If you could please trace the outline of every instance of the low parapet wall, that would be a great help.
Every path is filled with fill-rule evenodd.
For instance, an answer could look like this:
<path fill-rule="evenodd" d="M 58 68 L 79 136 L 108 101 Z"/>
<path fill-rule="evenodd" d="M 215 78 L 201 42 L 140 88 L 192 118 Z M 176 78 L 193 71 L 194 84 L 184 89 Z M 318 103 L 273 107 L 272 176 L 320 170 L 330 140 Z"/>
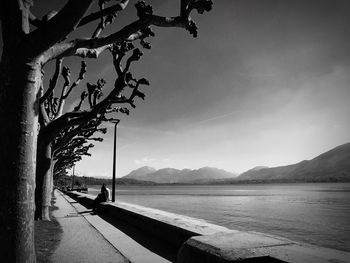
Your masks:
<path fill-rule="evenodd" d="M 103 209 L 102 211 L 110 216 L 123 220 L 143 231 L 144 231 L 178 247 L 179 247 L 192 236 L 209 235 L 220 232 L 231 232 L 229 229 L 208 223 L 204 221 L 159 210 L 121 202 L 117 202 L 115 203 L 106 203 L 102 205 Z"/>
<path fill-rule="evenodd" d="M 185 241 L 194 236 L 211 235 L 220 232 L 239 232 L 224 227 L 209 223 L 203 220 L 193 218 L 159 210 L 123 202 L 106 202 L 100 204 L 99 210 L 100 212 L 109 216 L 125 222 L 141 230 L 157 237 L 176 246 L 180 247 Z M 74 191 L 67 193 L 80 203 L 88 207 L 92 207 L 95 196 Z"/>
<path fill-rule="evenodd" d="M 177 263 L 209 262 L 219 263 L 226 262 L 267 262 L 271 263 L 278 262 L 294 262 L 313 263 L 332 262 L 343 263 L 347 262 L 350 257 L 350 253 L 330 249 L 311 246 L 294 242 L 287 239 L 255 232 L 248 232 L 233 230 L 197 219 L 137 205 L 121 202 L 107 202 L 99 204 L 101 213 L 125 222 L 147 233 L 172 244 L 179 248 Z M 92 207 L 95 196 L 78 192 L 68 192 L 68 194 L 80 203 L 88 207 Z"/>

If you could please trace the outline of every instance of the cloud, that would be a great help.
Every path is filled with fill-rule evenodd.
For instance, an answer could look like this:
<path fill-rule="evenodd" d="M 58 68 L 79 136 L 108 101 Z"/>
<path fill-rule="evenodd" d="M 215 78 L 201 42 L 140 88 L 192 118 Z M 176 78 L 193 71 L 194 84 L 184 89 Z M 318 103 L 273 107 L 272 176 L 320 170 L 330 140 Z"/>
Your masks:
<path fill-rule="evenodd" d="M 160 168 L 165 166 L 166 165 L 170 165 L 171 161 L 169 158 L 162 158 L 158 159 L 156 158 L 142 157 L 144 158 L 134 160 L 134 163 L 138 165 L 144 166 L 147 165 L 151 165 L 157 168 Z"/>
<path fill-rule="evenodd" d="M 203 120 L 193 123 L 190 126 L 189 124 L 190 128 L 192 126 L 197 126 L 204 123 L 210 122 L 216 120 L 221 119 L 234 115 L 238 114 L 241 111 L 238 110 L 224 114 L 215 116 L 214 117 Z"/>
<path fill-rule="evenodd" d="M 135 132 L 145 133 L 152 134 L 169 135 L 174 135 L 174 132 L 169 131 L 165 131 L 153 129 L 142 128 L 138 127 L 123 126 L 119 126 L 119 128 Z"/>
<path fill-rule="evenodd" d="M 134 141 L 136 142 L 128 143 L 119 147 L 119 150 L 126 149 L 132 146 L 137 144 L 139 141 Z"/>
<path fill-rule="evenodd" d="M 156 159 L 152 158 L 144 157 L 141 159 L 137 159 L 133 161 L 138 165 L 146 165 L 154 162 Z"/>

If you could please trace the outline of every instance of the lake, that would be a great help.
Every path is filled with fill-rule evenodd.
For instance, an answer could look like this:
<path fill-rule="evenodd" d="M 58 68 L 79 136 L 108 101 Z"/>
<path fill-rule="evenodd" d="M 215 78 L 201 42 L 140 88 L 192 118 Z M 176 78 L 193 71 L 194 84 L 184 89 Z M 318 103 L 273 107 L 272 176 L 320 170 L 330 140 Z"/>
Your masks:
<path fill-rule="evenodd" d="M 297 241 L 350 252 L 350 183 L 308 183 L 306 184 L 258 184 L 236 185 L 191 185 L 185 186 L 181 185 L 167 186 L 116 186 L 116 201 L 128 202 L 197 218 L 205 219 L 206 221 L 227 227 L 231 229 L 244 230 L 250 230 L 277 235 Z M 89 193 L 98 194 L 99 189 L 90 189 Z"/>

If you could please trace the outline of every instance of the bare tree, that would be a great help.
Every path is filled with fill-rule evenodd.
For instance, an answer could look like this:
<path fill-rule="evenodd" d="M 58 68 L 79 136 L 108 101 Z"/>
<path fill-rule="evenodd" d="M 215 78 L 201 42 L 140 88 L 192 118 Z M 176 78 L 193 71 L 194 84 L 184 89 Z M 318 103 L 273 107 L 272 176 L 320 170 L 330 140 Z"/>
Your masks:
<path fill-rule="evenodd" d="M 107 128 L 99 128 L 99 124 L 95 123 L 95 121 L 92 121 L 76 136 L 67 142 L 63 132 L 62 136 L 56 140 L 53 146 L 53 150 L 54 154 L 52 158 L 53 162 L 52 177 L 56 179 L 64 175 L 67 175 L 67 170 L 72 168 L 76 162 L 80 161 L 83 156 L 92 156 L 89 152 L 90 147 L 91 149 L 95 145 L 91 142 L 100 142 L 104 140 L 100 137 L 92 137 L 97 135 L 95 133 L 106 133 Z"/>
<path fill-rule="evenodd" d="M 37 165 L 36 179 L 35 200 L 36 209 L 35 210 L 35 218 L 37 219 L 50 220 L 49 215 L 49 207 L 51 203 L 51 195 L 53 183 L 53 170 L 55 165 L 62 163 L 61 158 L 65 159 L 66 164 L 68 159 L 68 153 L 74 153 L 74 162 L 80 160 L 84 152 L 87 155 L 87 150 L 93 146 L 93 144 L 86 145 L 87 142 L 96 141 L 102 141 L 102 138 L 92 136 L 97 132 L 106 132 L 106 128 L 99 128 L 100 124 L 105 120 L 105 115 L 101 115 L 84 124 L 70 127 L 63 130 L 58 131 L 56 137 L 50 141 L 44 136 L 49 134 L 42 135 L 40 130 L 38 142 Z M 46 125 L 43 129 L 44 132 Z"/>
<path fill-rule="evenodd" d="M 135 107 L 134 100 L 136 96 L 144 99 L 145 95 L 139 89 L 141 85 L 149 85 L 149 83 L 145 78 L 135 79 L 129 70 L 132 62 L 139 60 L 143 53 L 131 43 L 123 42 L 122 43 L 111 45 L 109 48 L 113 58 L 113 63 L 116 70 L 117 76 L 114 86 L 107 96 L 103 98 L 102 91 L 106 83 L 103 79 L 99 79 L 96 84 L 87 83 L 87 91 L 83 92 L 79 103 L 72 112 L 67 112 L 62 115 L 64 103 L 71 92 L 79 83 L 84 77 L 86 70 L 86 63 L 82 62 L 79 76 L 74 83 L 70 86 L 70 71 L 68 67 L 63 67 L 62 72 L 63 78 L 65 79 L 60 97 L 53 96 L 54 86 L 50 86 L 40 102 L 40 111 L 39 113 L 40 129 L 38 140 L 37 167 L 36 172 L 36 191 L 35 195 L 36 203 L 35 219 L 39 219 L 50 220 L 49 215 L 49 210 L 51 193 L 50 193 L 52 178 L 51 170 L 53 150 L 52 149 L 54 140 L 60 133 L 65 132 L 64 140 L 68 141 L 86 129 L 87 124 L 96 123 L 95 131 L 98 125 L 103 121 L 114 120 L 106 118 L 108 114 L 119 112 L 128 114 L 129 110 L 124 107 L 117 107 L 116 104 L 127 104 Z M 80 110 L 83 102 L 87 96 L 88 100 L 88 110 Z M 122 95 L 125 87 L 131 88 L 132 92 L 127 96 Z M 60 65 L 60 61 L 56 63 L 56 71 L 50 84 L 55 82 L 57 69 Z M 144 38 L 153 32 L 149 30 L 144 30 Z M 129 53 L 133 53 L 127 58 L 123 64 L 123 59 Z M 49 91 L 51 95 L 46 95 Z"/>
<path fill-rule="evenodd" d="M 42 69 L 50 61 L 70 56 L 90 57 L 95 58 L 112 44 L 143 39 L 144 33 L 150 26 L 165 27 L 181 27 L 189 31 L 193 36 L 197 36 L 197 27 L 190 17 L 191 10 L 196 10 L 200 13 L 211 10 L 211 0 L 181 0 L 180 15 L 173 17 L 165 17 L 153 14 L 152 7 L 141 1 L 136 4 L 138 19 L 117 31 L 106 36 L 99 36 L 105 26 L 112 22 L 117 13 L 125 9 L 129 0 L 120 0 L 112 3 L 107 0 L 69 0 L 65 6 L 57 12 L 51 12 L 41 20 L 35 17 L 30 11 L 33 1 L 29 0 L 19 0 L 17 1 L 0 1 L 0 17 L 2 25 L 3 45 L 3 51 L 0 66 L 0 119 L 9 121 L 3 121 L 0 127 L 0 173 L 2 177 L 0 192 L 5 198 L 0 198 L 0 243 L 3 244 L 0 257 L 6 262 L 35 262 L 33 222 L 34 218 L 34 197 L 36 150 L 38 130 L 39 103 L 41 96 L 40 88 L 42 81 Z M 101 21 L 91 37 L 84 39 L 70 39 L 69 35 L 78 28 L 97 20 Z M 100 9 L 87 15 L 94 2 L 99 2 Z M 61 119 L 69 122 L 82 116 L 72 113 L 68 119 Z M 30 22 L 34 26 L 31 31 Z"/>
<path fill-rule="evenodd" d="M 49 220 L 48 207 L 50 203 L 52 179 L 51 181 L 52 160 L 53 152 L 51 147 L 56 137 L 60 135 L 60 131 L 53 132 L 47 127 L 63 114 L 63 110 L 65 102 L 72 90 L 83 80 L 86 70 L 86 66 L 85 62 L 81 62 L 81 68 L 79 76 L 75 82 L 70 86 L 70 69 L 64 66 L 62 70 L 62 59 L 56 59 L 56 68 L 52 78 L 50 79 L 49 86 L 45 93 L 39 100 L 39 119 L 40 129 L 37 144 L 37 154 L 36 177 L 35 200 L 35 219 L 44 219 Z M 65 80 L 59 97 L 54 97 L 54 89 L 56 88 L 60 72 Z M 43 82 L 42 81 L 40 93 L 44 91 Z"/>

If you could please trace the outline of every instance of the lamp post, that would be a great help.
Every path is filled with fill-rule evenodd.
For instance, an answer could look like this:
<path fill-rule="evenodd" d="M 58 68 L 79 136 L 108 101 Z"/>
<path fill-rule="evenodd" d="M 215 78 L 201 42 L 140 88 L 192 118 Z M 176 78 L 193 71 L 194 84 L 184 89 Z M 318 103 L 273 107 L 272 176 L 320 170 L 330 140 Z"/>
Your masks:
<path fill-rule="evenodd" d="M 72 189 L 71 189 L 73 192 L 74 188 L 74 177 L 75 175 L 74 174 L 75 170 L 74 172 L 75 168 L 75 164 L 73 167 L 72 180 Z"/>
<path fill-rule="evenodd" d="M 116 170 L 116 148 L 117 130 L 117 124 L 121 121 L 117 120 L 113 122 L 115 124 L 114 129 L 114 143 L 113 160 L 113 170 L 112 187 L 112 202 L 115 202 L 115 188 Z"/>

